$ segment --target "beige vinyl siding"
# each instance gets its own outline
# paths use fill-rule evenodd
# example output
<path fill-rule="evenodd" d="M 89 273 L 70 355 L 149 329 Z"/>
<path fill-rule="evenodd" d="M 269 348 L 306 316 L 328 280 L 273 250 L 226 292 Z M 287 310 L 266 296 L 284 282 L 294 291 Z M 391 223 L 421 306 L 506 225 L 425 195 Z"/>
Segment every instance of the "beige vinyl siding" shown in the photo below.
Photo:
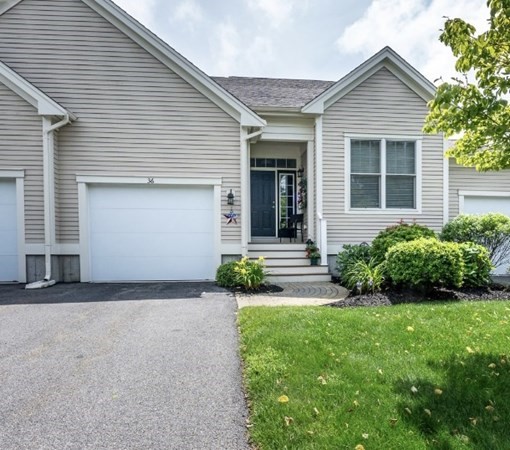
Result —
<path fill-rule="evenodd" d="M 449 173 L 450 177 L 449 186 L 449 215 L 452 219 L 459 214 L 459 191 L 489 191 L 510 193 L 510 170 L 504 170 L 496 172 L 477 172 L 474 168 L 470 168 L 458 165 L 454 159 L 450 159 L 450 166 Z"/>
<path fill-rule="evenodd" d="M 223 200 L 225 190 L 232 189 L 236 192 L 236 209 L 240 208 L 240 130 L 239 123 L 79 0 L 25 0 L 0 17 L 0 58 L 23 76 L 76 115 L 79 120 L 59 132 L 57 183 L 57 236 L 60 243 L 77 243 L 79 234 L 76 174 L 88 174 L 157 177 L 223 178 L 222 203 L 225 213 L 228 209 Z M 239 241 L 240 225 L 222 226 L 222 241 Z"/>
<path fill-rule="evenodd" d="M 0 122 L 0 169 L 23 169 L 25 173 L 24 185 L 25 195 L 25 234 L 27 243 L 39 243 L 44 242 L 43 178 L 42 120 L 35 108 L 4 85 L 0 83 L 0 111 L 2 116 Z"/>
<path fill-rule="evenodd" d="M 422 153 L 422 214 L 346 214 L 345 209 L 345 132 L 380 137 L 384 135 L 413 136 L 422 135 L 422 129 L 427 110 L 426 102 L 388 70 L 382 68 L 325 111 L 323 122 L 324 134 L 324 214 L 328 222 L 329 244 L 337 247 L 347 243 L 358 243 L 372 240 L 380 230 L 401 220 L 419 222 L 439 231 L 443 221 L 443 141 L 440 135 L 423 136 Z"/>

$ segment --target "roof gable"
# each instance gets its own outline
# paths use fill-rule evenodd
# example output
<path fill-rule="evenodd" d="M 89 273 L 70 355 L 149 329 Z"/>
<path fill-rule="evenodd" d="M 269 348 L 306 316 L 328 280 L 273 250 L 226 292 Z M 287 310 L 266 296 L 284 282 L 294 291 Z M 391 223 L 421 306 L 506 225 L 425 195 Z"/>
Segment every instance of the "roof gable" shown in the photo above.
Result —
<path fill-rule="evenodd" d="M 426 102 L 432 99 L 435 93 L 435 86 L 420 73 L 389 47 L 385 47 L 379 52 L 363 63 L 340 80 L 315 98 L 302 108 L 302 113 L 319 114 L 323 114 L 325 110 L 374 74 L 384 67 L 388 70 L 405 84 Z"/>
<path fill-rule="evenodd" d="M 81 0 L 105 19 L 178 75 L 183 79 L 244 126 L 257 127 L 265 126 L 266 122 L 247 106 L 228 92 L 203 72 L 154 34 L 142 25 L 122 9 L 110 0 Z M 0 15 L 10 9 L 23 0 L 0 0 Z"/>
<path fill-rule="evenodd" d="M 6 86 L 36 108 L 39 115 L 50 116 L 68 116 L 74 119 L 74 116 L 64 108 L 9 67 L 0 61 L 0 82 Z"/>
<path fill-rule="evenodd" d="M 191 85 L 230 115 L 239 121 L 241 125 L 257 127 L 263 126 L 267 123 L 253 111 L 229 93 L 198 68 L 150 31 L 110 0 L 81 0 L 123 32 Z"/>

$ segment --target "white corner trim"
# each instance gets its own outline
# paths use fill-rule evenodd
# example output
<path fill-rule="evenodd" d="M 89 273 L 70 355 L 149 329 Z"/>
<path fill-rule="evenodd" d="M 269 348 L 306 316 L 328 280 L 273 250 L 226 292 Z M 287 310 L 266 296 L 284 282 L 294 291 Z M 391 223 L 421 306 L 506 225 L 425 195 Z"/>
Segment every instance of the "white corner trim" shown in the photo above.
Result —
<path fill-rule="evenodd" d="M 422 215 L 423 195 L 423 183 L 422 152 L 423 136 L 402 135 L 366 134 L 365 135 L 359 134 L 345 133 L 344 146 L 344 171 L 345 189 L 344 196 L 345 206 L 344 211 L 346 214 L 363 215 L 375 215 L 398 216 L 399 214 L 410 215 Z M 416 209 L 400 209 L 386 208 L 385 182 L 381 186 L 381 208 L 367 208 L 359 209 L 351 208 L 351 139 L 371 139 L 381 140 L 381 154 L 382 174 L 386 174 L 386 140 L 414 141 L 416 144 L 415 148 L 416 154 L 415 162 L 416 166 L 415 170 L 416 182 Z"/>
<path fill-rule="evenodd" d="M 198 68 L 128 14 L 122 9 L 109 0 L 81 0 L 146 50 L 169 68 L 210 99 L 226 112 L 245 126 L 259 127 L 267 125 L 265 121 L 247 106 L 224 89 Z"/>
<path fill-rule="evenodd" d="M 220 266 L 222 262 L 221 243 L 222 220 L 221 209 L 222 187 L 219 185 L 214 185 L 214 223 L 213 227 L 214 241 L 214 264 L 216 268 Z"/>
<path fill-rule="evenodd" d="M 248 132 L 244 127 L 240 127 L 240 138 L 241 142 L 240 157 L 240 168 L 241 190 L 241 255 L 246 256 L 248 252 L 248 243 L 250 239 L 251 232 L 250 219 L 250 210 L 251 206 L 249 201 L 250 197 L 250 165 L 249 161 L 250 155 L 250 145 L 248 141 Z"/>
<path fill-rule="evenodd" d="M 18 281 L 21 283 L 26 283 L 26 251 L 25 214 L 25 205 L 24 182 L 23 175 L 15 178 L 16 180 L 16 191 L 17 235 L 18 261 Z"/>
<path fill-rule="evenodd" d="M 446 225 L 449 221 L 449 214 L 450 216 L 449 207 L 449 190 L 450 186 L 449 165 L 449 157 L 445 154 L 447 149 L 448 141 L 443 136 L 443 225 Z"/>
<path fill-rule="evenodd" d="M 157 177 L 135 176 L 125 177 L 119 176 L 97 175 L 83 175 L 78 174 L 76 178 L 77 184 L 122 184 L 155 185 L 185 185 L 206 186 L 210 185 L 217 186 L 222 186 L 222 178 L 173 178 Z"/>
<path fill-rule="evenodd" d="M 323 214 L 323 178 L 324 180 L 323 171 L 323 116 L 316 117 L 315 132 L 316 158 L 316 162 L 315 185 L 317 202 L 316 207 L 318 216 Z"/>
<path fill-rule="evenodd" d="M 337 101 L 361 83 L 383 67 L 387 68 L 426 101 L 429 101 L 435 94 L 435 86 L 393 50 L 389 47 L 385 47 L 380 51 L 360 65 L 320 95 L 314 99 L 302 108 L 302 113 L 317 114 L 322 114 L 328 106 Z"/>
<path fill-rule="evenodd" d="M 0 82 L 24 99 L 38 110 L 38 114 L 44 116 L 70 116 L 73 120 L 77 118 L 64 108 L 25 79 L 2 62 L 0 62 Z"/>
<path fill-rule="evenodd" d="M 2 2 L 0 2 L 0 15 L 4 14 L 6 12 L 15 6 L 23 0 L 5 0 Z"/>

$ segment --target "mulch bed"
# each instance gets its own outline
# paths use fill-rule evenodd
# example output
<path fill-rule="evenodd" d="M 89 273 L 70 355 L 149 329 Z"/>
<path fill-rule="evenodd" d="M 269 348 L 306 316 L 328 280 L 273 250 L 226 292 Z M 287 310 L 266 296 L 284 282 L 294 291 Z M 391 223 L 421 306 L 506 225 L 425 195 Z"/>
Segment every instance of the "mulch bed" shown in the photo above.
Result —
<path fill-rule="evenodd" d="M 345 299 L 331 304 L 327 306 L 342 308 L 347 307 L 388 306 L 405 303 L 417 303 L 433 301 L 471 301 L 494 300 L 510 300 L 510 288 L 498 284 L 494 284 L 487 288 L 446 289 L 442 288 L 435 289 L 429 292 L 425 293 L 404 289 L 389 289 L 376 294 L 357 295 L 352 293 Z"/>

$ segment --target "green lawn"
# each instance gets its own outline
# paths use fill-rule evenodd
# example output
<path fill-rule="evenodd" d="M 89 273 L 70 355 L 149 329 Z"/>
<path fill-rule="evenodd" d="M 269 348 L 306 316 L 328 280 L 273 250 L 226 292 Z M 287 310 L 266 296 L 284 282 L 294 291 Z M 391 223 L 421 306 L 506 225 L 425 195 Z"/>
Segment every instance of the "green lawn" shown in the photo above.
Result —
<path fill-rule="evenodd" d="M 262 449 L 462 449 L 510 449 L 510 303 L 504 302 L 461 303 L 409 305 L 395 307 L 352 309 L 314 308 L 248 308 L 240 311 L 242 354 L 245 364 L 245 380 L 251 407 L 251 434 L 254 444 Z"/>

